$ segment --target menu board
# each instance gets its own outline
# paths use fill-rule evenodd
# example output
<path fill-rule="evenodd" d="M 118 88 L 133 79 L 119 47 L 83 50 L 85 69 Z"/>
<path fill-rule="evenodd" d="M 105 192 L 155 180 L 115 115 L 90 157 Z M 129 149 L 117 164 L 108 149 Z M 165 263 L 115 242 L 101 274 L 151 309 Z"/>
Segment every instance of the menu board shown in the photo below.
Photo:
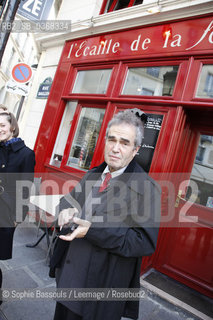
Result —
<path fill-rule="evenodd" d="M 139 153 L 135 158 L 136 160 L 146 172 L 149 172 L 150 167 L 154 152 L 158 137 L 161 127 L 163 119 L 163 115 L 153 114 L 147 114 L 148 118 L 146 124 L 145 123 L 144 137 L 141 148 L 140 147 Z"/>

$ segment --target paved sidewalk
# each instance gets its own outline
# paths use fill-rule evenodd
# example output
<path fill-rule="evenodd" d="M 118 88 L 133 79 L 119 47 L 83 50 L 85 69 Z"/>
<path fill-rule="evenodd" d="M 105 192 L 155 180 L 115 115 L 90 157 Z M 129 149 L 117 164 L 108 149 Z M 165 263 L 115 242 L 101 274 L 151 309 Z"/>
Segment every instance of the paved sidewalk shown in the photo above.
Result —
<path fill-rule="evenodd" d="M 0 261 L 0 266 L 3 272 L 3 288 L 19 289 L 30 288 L 34 289 L 39 288 L 55 288 L 55 280 L 48 277 L 48 272 L 49 270 L 46 259 L 47 248 L 46 239 L 44 238 L 38 246 L 34 248 L 27 248 L 25 244 L 35 242 L 37 235 L 37 229 L 33 224 L 23 223 L 16 230 L 14 240 L 14 246 L 13 259 L 5 261 Z M 143 289 L 145 294 L 143 299 L 141 299 L 139 320 L 195 320 L 204 319 L 196 316 L 182 308 L 170 302 L 154 292 L 144 285 Z M 44 299 L 22 299 L 24 300 L 4 301 L 0 308 L 0 320 L 52 320 L 56 301 Z M 42 232 L 40 229 L 40 235 Z"/>
<path fill-rule="evenodd" d="M 23 223 L 17 227 L 14 237 L 13 258 L 10 260 L 0 261 L 0 265 L 3 272 L 3 288 L 12 288 L 16 289 L 27 288 L 42 288 L 55 287 L 55 280 L 48 277 L 48 272 L 49 269 L 46 260 L 46 256 L 47 248 L 46 239 L 43 239 L 37 247 L 31 248 L 26 247 L 26 243 L 33 243 L 37 238 L 37 228 L 32 224 Z M 50 300 L 44 300 L 34 299 L 28 300 L 5 301 L 0 307 L 7 320 L 52 320 L 54 312 L 55 302 Z M 38 234 L 42 234 L 41 229 Z"/>

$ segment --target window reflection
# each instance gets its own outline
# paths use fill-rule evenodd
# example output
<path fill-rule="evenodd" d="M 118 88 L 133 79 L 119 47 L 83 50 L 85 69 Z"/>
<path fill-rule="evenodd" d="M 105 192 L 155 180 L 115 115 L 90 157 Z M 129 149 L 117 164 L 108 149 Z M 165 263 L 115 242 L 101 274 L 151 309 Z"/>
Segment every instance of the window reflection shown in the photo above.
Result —
<path fill-rule="evenodd" d="M 83 107 L 81 112 L 77 128 L 72 145 L 70 153 L 67 164 L 69 166 L 82 169 L 89 169 L 91 164 L 92 159 L 97 141 L 102 122 L 104 115 L 104 109 L 87 108 Z"/>
<path fill-rule="evenodd" d="M 195 202 L 205 206 L 213 208 L 213 136 L 207 135 L 201 135 L 199 144 L 196 157 L 191 176 L 191 180 L 195 181 L 198 187 L 198 190 L 194 196 Z M 193 190 L 188 190 L 187 194 L 187 198 L 193 198 L 192 196 Z"/>
<path fill-rule="evenodd" d="M 213 98 L 213 65 L 204 65 L 202 68 L 197 91 L 196 96 L 202 98 Z"/>
<path fill-rule="evenodd" d="M 60 167 L 64 152 L 65 146 L 67 142 L 68 135 L 71 127 L 71 122 L 72 122 L 75 111 L 76 110 L 77 102 L 68 102 L 65 109 L 61 123 L 58 133 L 55 145 L 50 162 L 51 165 L 58 167 Z"/>
<path fill-rule="evenodd" d="M 78 71 L 76 79 L 72 93 L 80 93 L 87 94 L 85 93 L 100 94 L 106 94 L 107 89 L 112 69 L 104 69 L 102 70 L 90 70 Z"/>
<path fill-rule="evenodd" d="M 108 0 L 108 3 L 107 1 L 105 12 L 109 12 L 118 10 L 133 6 L 138 5 L 143 3 L 143 0 L 136 0 L 132 1 L 128 0 Z"/>
<path fill-rule="evenodd" d="M 160 67 L 156 66 L 156 67 L 131 68 L 128 69 L 128 72 L 122 93 L 122 94 L 127 95 L 137 95 L 158 96 L 172 96 L 175 83 L 178 71 L 178 66 L 164 66 Z"/>

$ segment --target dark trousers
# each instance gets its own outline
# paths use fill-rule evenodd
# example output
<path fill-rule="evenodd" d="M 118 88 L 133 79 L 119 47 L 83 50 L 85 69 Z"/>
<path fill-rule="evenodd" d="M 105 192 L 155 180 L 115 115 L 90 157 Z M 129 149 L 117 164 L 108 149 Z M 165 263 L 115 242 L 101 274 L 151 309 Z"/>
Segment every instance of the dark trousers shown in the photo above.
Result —
<path fill-rule="evenodd" d="M 82 320 L 82 317 L 74 313 L 65 306 L 57 302 L 56 305 L 55 311 L 54 320 Z"/>

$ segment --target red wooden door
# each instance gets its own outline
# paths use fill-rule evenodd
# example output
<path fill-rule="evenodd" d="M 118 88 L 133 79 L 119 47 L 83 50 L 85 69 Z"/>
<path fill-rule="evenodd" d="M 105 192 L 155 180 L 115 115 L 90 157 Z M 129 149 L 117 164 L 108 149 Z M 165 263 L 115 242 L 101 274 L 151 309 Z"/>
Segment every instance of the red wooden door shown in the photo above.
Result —
<path fill-rule="evenodd" d="M 173 169 L 167 175 L 169 181 L 171 182 L 172 190 L 163 186 L 162 209 L 162 215 L 167 217 L 163 223 L 160 232 L 157 251 L 155 255 L 154 264 L 156 269 L 195 289 L 213 298 L 213 125 L 209 119 L 212 119 L 209 114 L 205 121 L 205 125 L 198 120 L 202 118 L 202 114 L 197 113 L 195 119 L 193 114 L 183 112 L 182 120 L 180 124 L 179 140 L 176 146 L 176 151 L 170 159 Z"/>

